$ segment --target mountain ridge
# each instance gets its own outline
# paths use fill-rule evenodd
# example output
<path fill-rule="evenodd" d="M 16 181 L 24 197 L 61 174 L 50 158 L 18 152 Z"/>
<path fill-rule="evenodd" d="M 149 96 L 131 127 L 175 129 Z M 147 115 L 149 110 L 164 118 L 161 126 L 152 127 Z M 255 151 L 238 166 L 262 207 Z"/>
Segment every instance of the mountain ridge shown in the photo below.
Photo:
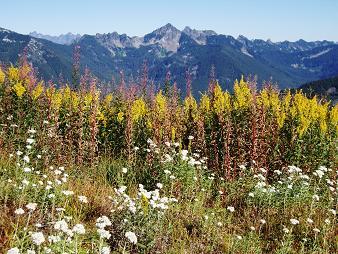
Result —
<path fill-rule="evenodd" d="M 234 36 L 218 34 L 211 30 L 196 30 L 186 26 L 182 31 L 169 23 L 141 37 L 122 34 L 116 32 L 92 35 L 83 35 L 70 45 L 58 44 L 45 39 L 19 34 L 6 29 L 0 29 L 0 61 L 4 63 L 10 62 L 15 63 L 24 49 L 28 50 L 28 58 L 38 69 L 42 77 L 46 79 L 55 79 L 61 75 L 68 80 L 71 76 L 72 52 L 75 43 L 80 46 L 82 68 L 87 67 L 99 78 L 105 80 L 110 80 L 113 76 L 117 77 L 122 69 L 127 75 L 138 76 L 144 61 L 148 64 L 149 78 L 157 82 L 163 82 L 167 72 L 171 71 L 171 77 L 179 83 L 180 88 L 184 91 L 186 70 L 190 70 L 195 91 L 206 90 L 211 66 L 215 66 L 217 77 L 224 88 L 242 75 L 258 75 L 259 81 L 272 80 L 279 83 L 281 88 L 292 87 L 311 81 L 330 77 L 338 74 L 338 46 L 335 42 L 325 41 L 306 42 L 305 40 L 276 42 L 253 39 L 249 39 L 244 36 L 232 37 Z"/>

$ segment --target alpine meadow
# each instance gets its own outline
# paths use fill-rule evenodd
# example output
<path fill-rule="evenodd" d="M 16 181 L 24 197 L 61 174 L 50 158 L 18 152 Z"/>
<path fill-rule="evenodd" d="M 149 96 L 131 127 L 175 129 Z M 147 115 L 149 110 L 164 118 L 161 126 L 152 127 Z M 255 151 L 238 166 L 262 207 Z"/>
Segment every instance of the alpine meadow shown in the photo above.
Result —
<path fill-rule="evenodd" d="M 330 254 L 338 252 L 337 216 L 338 200 L 338 82 L 338 42 L 325 40 L 308 42 L 304 40 L 276 42 L 223 35 L 210 30 L 178 29 L 169 23 L 147 35 L 132 37 L 116 33 L 90 35 L 75 33 L 55 36 L 34 32 L 24 35 L 0 28 L 0 254 L 78 254 L 141 253 L 194 254 L 198 253 L 261 254 Z M 83 6 L 75 6 L 62 0 L 58 3 L 40 3 L 38 10 L 49 10 L 62 5 L 69 26 L 61 29 L 105 28 L 105 21 L 127 30 L 146 28 L 151 15 L 157 20 L 168 19 L 180 23 L 180 10 L 163 3 L 169 11 L 159 18 L 160 3 L 136 3 L 129 15 L 140 17 L 134 10 L 147 4 L 153 12 L 136 21 L 121 21 L 119 11 L 128 10 L 124 3 L 104 4 L 117 11 L 104 18 L 105 8 L 83 2 Z M 297 24 L 278 31 L 258 15 L 253 14 L 256 34 L 270 33 L 290 38 L 293 33 L 321 38 L 325 19 L 309 30 L 299 30 Z M 225 7 L 240 8 L 236 3 L 216 3 L 213 7 L 197 1 L 193 4 L 181 3 L 182 10 L 193 10 L 186 16 L 187 21 L 201 25 L 208 22 L 195 16 L 205 8 L 218 15 L 225 25 L 234 15 L 222 13 Z M 62 28 L 51 23 L 56 14 L 49 11 L 50 19 L 40 18 L 47 23 L 32 21 L 0 19 L 7 27 L 12 21 L 19 30 L 49 27 L 52 32 Z M 309 8 L 317 6 L 314 1 L 302 1 L 306 6 L 294 17 L 306 20 Z M 95 26 L 86 26 L 85 12 L 89 6 L 93 7 L 91 20 L 96 18 Z M 266 11 L 276 11 L 282 16 L 290 6 L 277 10 L 266 3 Z M 245 31 L 248 21 L 239 21 L 235 29 Z M 248 4 L 254 13 L 263 3 Z M 338 10 L 338 5 L 325 3 L 321 8 L 330 8 Z M 210 24 L 217 26 L 215 19 L 209 15 Z M 14 8 L 10 2 L 4 8 Z M 323 14 L 318 6 L 318 17 Z M 6 12 L 4 17 L 15 17 Z M 27 11 L 37 12 L 31 8 L 27 6 Z M 98 17 L 95 10 L 102 12 Z"/>

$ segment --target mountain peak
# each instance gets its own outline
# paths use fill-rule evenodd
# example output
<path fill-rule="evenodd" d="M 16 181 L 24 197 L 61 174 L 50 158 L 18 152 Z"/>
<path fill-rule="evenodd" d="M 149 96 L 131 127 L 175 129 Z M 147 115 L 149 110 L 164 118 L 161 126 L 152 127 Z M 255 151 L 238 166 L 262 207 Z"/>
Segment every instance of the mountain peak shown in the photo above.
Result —
<path fill-rule="evenodd" d="M 169 33 L 178 33 L 182 32 L 170 23 L 167 23 L 167 24 L 157 29 L 152 32 L 153 34 L 162 35 Z"/>
<path fill-rule="evenodd" d="M 144 36 L 144 42 L 146 45 L 149 44 L 158 44 L 162 46 L 164 48 L 169 51 L 176 52 L 179 46 L 179 41 L 182 32 L 172 25 L 172 24 L 169 23 L 163 26 Z"/>
<path fill-rule="evenodd" d="M 4 32 L 8 33 L 13 32 L 9 30 L 4 28 L 0 27 L 0 32 Z"/>
<path fill-rule="evenodd" d="M 201 45 L 205 45 L 207 40 L 207 38 L 208 36 L 217 35 L 217 33 L 211 30 L 200 30 L 192 29 L 188 26 L 186 26 L 182 32 L 187 35 L 191 38 L 196 42 Z"/>

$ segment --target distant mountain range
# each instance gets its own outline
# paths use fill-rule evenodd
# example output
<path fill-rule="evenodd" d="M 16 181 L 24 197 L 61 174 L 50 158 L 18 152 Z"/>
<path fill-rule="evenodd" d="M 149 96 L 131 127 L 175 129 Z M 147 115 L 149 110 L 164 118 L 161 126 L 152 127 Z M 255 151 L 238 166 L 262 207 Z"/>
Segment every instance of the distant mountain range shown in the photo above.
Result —
<path fill-rule="evenodd" d="M 168 24 L 142 37 L 131 37 L 125 34 L 112 33 L 80 36 L 71 34 L 56 37 L 41 35 L 35 32 L 28 35 L 23 35 L 4 29 L 0 29 L 0 63 L 16 63 L 20 54 L 25 50 L 29 60 L 36 66 L 40 75 L 45 79 L 57 79 L 61 74 L 66 80 L 71 78 L 72 55 L 74 44 L 80 45 L 81 63 L 82 68 L 87 67 L 99 78 L 103 80 L 111 80 L 112 76 L 117 77 L 122 69 L 126 76 L 138 77 L 144 61 L 146 61 L 150 78 L 157 83 L 164 81 L 167 71 L 170 71 L 172 79 L 177 81 L 179 87 L 184 91 L 186 71 L 190 71 L 194 91 L 205 90 L 208 84 L 211 66 L 215 65 L 216 77 L 224 88 L 231 88 L 233 81 L 243 75 L 257 75 L 260 81 L 271 79 L 278 84 L 280 88 L 297 87 L 302 84 L 310 81 L 328 78 L 338 75 L 338 44 L 331 41 L 319 41 L 309 42 L 302 40 L 294 42 L 285 41 L 281 42 L 273 42 L 269 40 L 250 40 L 243 36 L 237 38 L 227 35 L 222 35 L 210 30 L 199 31 L 188 27 L 181 31 L 170 24 Z"/>
<path fill-rule="evenodd" d="M 29 34 L 30 36 L 41 39 L 45 39 L 51 41 L 55 43 L 67 45 L 71 45 L 73 43 L 77 40 L 81 38 L 81 35 L 79 34 L 71 34 L 73 33 L 62 34 L 58 36 L 45 35 L 40 33 L 38 33 L 35 31 Z"/>

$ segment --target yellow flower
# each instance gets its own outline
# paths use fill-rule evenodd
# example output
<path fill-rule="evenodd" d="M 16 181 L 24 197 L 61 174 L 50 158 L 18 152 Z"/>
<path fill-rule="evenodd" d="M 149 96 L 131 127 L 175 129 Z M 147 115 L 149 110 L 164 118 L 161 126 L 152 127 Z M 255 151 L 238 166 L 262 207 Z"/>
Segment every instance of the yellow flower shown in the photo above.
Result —
<path fill-rule="evenodd" d="M 149 204 L 150 204 L 148 199 L 145 194 L 142 194 L 141 197 L 141 206 L 144 214 L 147 215 L 149 211 Z"/>
<path fill-rule="evenodd" d="M 58 110 L 61 106 L 62 102 L 62 90 L 56 91 L 56 89 L 52 87 L 47 89 L 46 90 L 46 96 L 50 99 L 51 103 L 51 107 Z"/>
<path fill-rule="evenodd" d="M 98 121 L 102 121 L 105 123 L 103 124 L 107 124 L 104 122 L 106 122 L 106 118 L 103 112 L 99 110 L 98 110 L 97 115 L 97 119 Z"/>
<path fill-rule="evenodd" d="M 120 122 L 121 123 L 123 121 L 124 117 L 124 113 L 120 111 L 117 115 L 117 119 L 119 123 Z"/>
<path fill-rule="evenodd" d="M 227 92 L 223 92 L 221 87 L 217 84 L 215 87 L 214 92 L 214 99 L 213 108 L 214 112 L 218 115 L 221 115 L 225 113 L 226 112 L 230 112 L 231 108 L 231 98 L 230 94 L 226 91 Z"/>
<path fill-rule="evenodd" d="M 10 68 L 9 66 L 8 73 L 8 79 L 11 81 L 17 82 L 18 81 L 20 76 L 19 75 L 19 69 L 12 66 Z"/>
<path fill-rule="evenodd" d="M 224 104 L 225 110 L 226 112 L 230 112 L 231 110 L 231 96 L 227 90 L 226 93 L 225 91 L 223 95 L 224 99 Z"/>
<path fill-rule="evenodd" d="M 159 118 L 163 119 L 166 112 L 166 99 L 164 95 L 162 94 L 162 90 L 156 95 L 155 100 L 156 105 L 155 103 L 156 113 L 157 113 Z"/>
<path fill-rule="evenodd" d="M 244 81 L 243 76 L 239 83 L 238 82 L 236 79 L 235 83 L 234 88 L 234 93 L 235 97 L 234 106 L 236 110 L 241 109 L 245 109 L 250 107 L 253 101 L 252 94 L 251 90 L 248 85 L 245 81 Z"/>
<path fill-rule="evenodd" d="M 291 93 L 289 90 L 288 92 L 284 98 L 283 97 L 283 101 L 282 104 L 285 111 L 288 112 L 290 108 L 291 96 L 292 98 Z"/>
<path fill-rule="evenodd" d="M 338 104 L 337 104 L 331 109 L 330 116 L 330 123 L 335 129 L 336 127 L 336 131 L 338 134 Z"/>
<path fill-rule="evenodd" d="M 213 108 L 215 112 L 215 113 L 219 115 L 223 113 L 225 106 L 225 99 L 223 95 L 223 92 L 221 88 L 217 83 L 214 90 L 214 99 Z"/>
<path fill-rule="evenodd" d="M 103 103 L 105 106 L 109 106 L 109 105 L 111 102 L 113 98 L 113 96 L 110 92 L 110 94 L 106 95 L 105 99 L 104 97 Z"/>
<path fill-rule="evenodd" d="M 80 99 L 77 93 L 75 92 L 71 92 L 70 100 L 71 100 L 72 105 L 75 110 L 78 109 L 79 103 L 80 103 Z"/>
<path fill-rule="evenodd" d="M 34 89 L 32 93 L 32 96 L 35 101 L 43 92 L 44 90 L 43 82 L 41 82 L 43 81 L 39 82 L 37 86 Z"/>
<path fill-rule="evenodd" d="M 52 104 L 55 109 L 59 109 L 61 107 L 62 103 L 62 95 L 60 91 L 59 92 L 55 92 L 53 95 L 52 100 Z"/>
<path fill-rule="evenodd" d="M 26 92 L 26 88 L 23 86 L 21 82 L 17 82 L 13 87 L 14 90 L 16 94 L 20 99 L 25 92 Z"/>
<path fill-rule="evenodd" d="M 89 107 L 91 105 L 93 98 L 92 94 L 89 92 L 85 94 L 84 99 L 84 103 L 85 107 Z"/>
<path fill-rule="evenodd" d="M 4 83 L 5 79 L 5 74 L 0 67 L 0 85 Z"/>
<path fill-rule="evenodd" d="M 71 100 L 71 90 L 69 86 L 67 85 L 63 90 L 62 92 L 63 96 L 63 100 L 66 102 L 70 102 Z"/>
<path fill-rule="evenodd" d="M 190 113 L 194 120 L 197 116 L 197 103 L 195 99 L 192 95 L 189 95 L 189 96 L 185 98 L 184 105 L 185 113 L 187 117 Z"/>
<path fill-rule="evenodd" d="M 210 100 L 208 96 L 204 94 L 203 95 L 201 99 L 200 105 L 200 109 L 201 109 L 203 113 L 208 113 L 210 110 Z"/>
<path fill-rule="evenodd" d="M 146 115 L 147 111 L 146 105 L 143 99 L 142 98 L 138 98 L 140 99 L 135 100 L 132 105 L 131 112 L 133 122 L 136 122 Z"/>
<path fill-rule="evenodd" d="M 177 128 L 173 127 L 171 129 L 171 138 L 172 142 L 174 142 L 176 137 L 176 129 Z"/>
<path fill-rule="evenodd" d="M 277 111 L 276 113 L 277 123 L 279 128 L 282 128 L 283 126 L 287 115 L 286 114 L 284 111 Z"/>
<path fill-rule="evenodd" d="M 269 99 L 269 103 L 271 107 L 273 113 L 276 114 L 280 109 L 280 105 L 279 94 L 275 91 L 271 91 L 270 94 Z"/>
<path fill-rule="evenodd" d="M 259 102 L 257 103 L 264 106 L 264 108 L 268 109 L 270 106 L 269 96 L 268 89 L 266 88 L 264 88 L 260 93 L 257 100 Z"/>
<path fill-rule="evenodd" d="M 318 118 L 320 130 L 322 134 L 325 134 L 327 131 L 327 125 L 328 109 L 329 103 L 324 103 L 326 104 L 320 105 L 320 104 L 317 106 Z"/>

